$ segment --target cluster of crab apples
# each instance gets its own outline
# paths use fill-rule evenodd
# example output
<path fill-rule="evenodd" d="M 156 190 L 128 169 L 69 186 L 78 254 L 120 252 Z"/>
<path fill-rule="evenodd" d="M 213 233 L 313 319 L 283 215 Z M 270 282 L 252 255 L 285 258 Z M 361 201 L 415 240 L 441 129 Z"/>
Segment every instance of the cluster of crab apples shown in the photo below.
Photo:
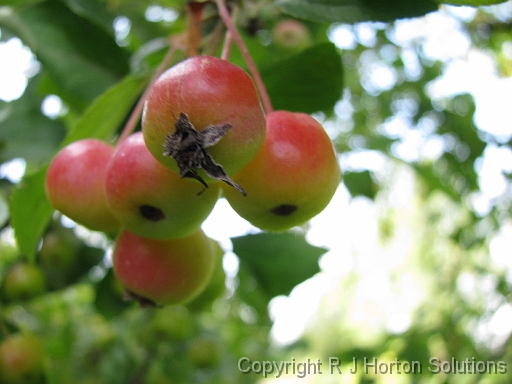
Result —
<path fill-rule="evenodd" d="M 257 227 L 269 231 L 284 231 L 307 221 L 326 207 L 340 183 L 341 173 L 335 150 L 330 139 L 320 123 L 307 114 L 284 111 L 264 112 L 258 92 L 250 75 L 241 68 L 225 60 L 209 56 L 195 56 L 180 62 L 167 70 L 151 85 L 146 97 L 142 118 L 142 129 L 114 145 L 93 138 L 76 141 L 63 148 L 50 163 L 45 182 L 46 194 L 53 207 L 75 221 L 93 230 L 109 232 L 118 231 L 112 255 L 114 272 L 122 286 L 138 301 L 164 304 L 187 303 L 206 289 L 217 269 L 222 267 L 218 260 L 222 255 L 216 242 L 205 235 L 200 227 L 220 197 L 224 197 L 238 214 Z"/>

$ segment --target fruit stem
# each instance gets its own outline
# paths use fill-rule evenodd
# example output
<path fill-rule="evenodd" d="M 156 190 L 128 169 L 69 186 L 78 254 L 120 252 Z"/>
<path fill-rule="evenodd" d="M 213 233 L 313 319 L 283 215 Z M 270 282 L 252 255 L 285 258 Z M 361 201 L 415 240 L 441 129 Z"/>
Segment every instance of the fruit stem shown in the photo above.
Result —
<path fill-rule="evenodd" d="M 118 140 L 118 144 L 125 140 L 133 131 L 135 128 L 141 115 L 146 98 L 148 93 L 151 86 L 164 71 L 169 65 L 177 49 L 172 43 L 163 60 L 157 68 L 144 92 L 138 101 L 127 122 Z"/>
<path fill-rule="evenodd" d="M 248 66 L 260 95 L 264 107 L 267 113 L 272 112 L 273 110 L 268 94 L 265 87 L 258 70 L 249 52 L 236 28 L 231 19 L 228 8 L 227 8 L 224 0 L 215 0 L 219 11 L 219 13 L 230 34 L 235 41 L 241 52 Z"/>
<path fill-rule="evenodd" d="M 229 55 L 231 50 L 232 42 L 232 36 L 229 30 L 227 31 L 226 31 L 224 43 L 221 55 L 221 59 L 228 61 Z"/>

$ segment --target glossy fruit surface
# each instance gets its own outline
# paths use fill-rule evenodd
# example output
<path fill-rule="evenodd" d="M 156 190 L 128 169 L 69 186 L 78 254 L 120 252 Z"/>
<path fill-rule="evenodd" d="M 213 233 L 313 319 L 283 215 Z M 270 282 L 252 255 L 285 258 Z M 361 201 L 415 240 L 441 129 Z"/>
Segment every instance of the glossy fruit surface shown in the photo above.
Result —
<path fill-rule="evenodd" d="M 330 201 L 341 180 L 341 173 L 335 150 L 330 139 L 320 123 L 307 114 L 284 111 L 275 111 L 267 115 L 267 135 L 264 145 L 256 157 L 238 173 L 233 176 L 233 180 L 243 186 L 247 193 L 245 197 L 227 188 L 223 188 L 225 197 L 236 212 L 255 226 L 268 231 L 282 231 L 305 222 L 322 211 Z"/>
<path fill-rule="evenodd" d="M 71 219 L 93 230 L 104 231 L 112 231 L 118 228 L 119 224 L 109 211 L 104 194 L 104 189 L 106 166 L 114 150 L 111 146 L 105 142 L 94 139 L 84 139 L 72 143 L 63 148 L 54 158 L 50 164 L 46 175 L 45 186 L 46 194 L 52 206 Z"/>
<path fill-rule="evenodd" d="M 187 237 L 178 239 L 162 240 L 144 238 L 123 230 L 116 240 L 112 256 L 114 273 L 123 287 L 129 292 L 140 298 L 159 304 L 177 304 L 184 303 L 192 299 L 202 291 L 209 281 L 213 272 L 215 259 L 212 240 L 200 230 Z"/>
<path fill-rule="evenodd" d="M 44 368 L 46 355 L 44 346 L 40 340 L 34 336 L 26 334 L 17 334 L 9 336 L 0 343 L 0 383 L 5 384 L 40 384 L 44 383 Z"/>
<path fill-rule="evenodd" d="M 204 290 L 186 306 L 195 311 L 201 311 L 211 309 L 213 302 L 224 294 L 226 290 L 226 286 L 225 282 L 226 278 L 226 274 L 223 265 L 223 261 L 224 251 L 218 242 L 214 242 L 214 247 L 216 259 L 215 263 L 215 267 L 211 278 Z"/>
<path fill-rule="evenodd" d="M 209 185 L 206 189 L 200 184 L 192 180 L 180 178 L 178 174 L 165 167 L 156 160 L 147 149 L 141 131 L 133 134 L 118 145 L 107 167 L 105 190 L 106 199 L 110 210 L 124 228 L 135 234 L 145 237 L 162 239 L 184 237 L 198 230 L 201 224 L 207 217 L 212 210 L 220 194 L 220 187 L 218 183 Z"/>
<path fill-rule="evenodd" d="M 18 262 L 11 267 L 6 274 L 3 284 L 3 294 L 6 299 L 10 301 L 28 300 L 47 291 L 47 283 L 46 278 L 41 268 L 35 264 L 23 262 Z"/>
<path fill-rule="evenodd" d="M 251 77 L 241 68 L 217 57 L 205 56 L 194 56 L 177 64 L 164 72 L 151 88 L 145 104 L 142 120 L 142 127 L 145 141 L 151 153 L 165 166 L 178 172 L 176 160 L 163 154 L 163 148 L 166 136 L 176 131 L 175 125 L 181 113 L 185 113 L 196 130 L 201 131 L 212 125 L 219 126 L 230 123 L 231 127 L 219 142 L 207 149 L 214 161 L 221 165 L 228 175 L 237 172 L 255 156 L 264 141 L 265 131 L 265 118 L 257 91 Z M 199 174 L 206 180 L 212 181 L 201 170 Z"/>

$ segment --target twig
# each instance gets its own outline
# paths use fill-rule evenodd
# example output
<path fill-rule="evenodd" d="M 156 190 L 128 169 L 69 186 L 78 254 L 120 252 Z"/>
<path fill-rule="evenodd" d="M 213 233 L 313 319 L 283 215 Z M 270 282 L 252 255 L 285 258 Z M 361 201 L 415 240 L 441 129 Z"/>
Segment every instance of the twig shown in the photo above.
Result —
<path fill-rule="evenodd" d="M 166 55 L 156 70 L 144 92 L 138 101 L 127 122 L 117 142 L 120 143 L 126 139 L 133 131 L 137 124 L 142 112 L 146 98 L 152 85 L 165 70 L 169 65 L 174 55 L 177 50 L 173 43 L 168 51 Z"/>
<path fill-rule="evenodd" d="M 232 21 L 224 0 L 215 0 L 221 17 L 229 32 L 239 48 L 248 66 L 260 95 L 264 107 L 267 113 L 271 112 L 273 109 L 267 92 L 258 70 L 249 52 L 235 26 Z"/>

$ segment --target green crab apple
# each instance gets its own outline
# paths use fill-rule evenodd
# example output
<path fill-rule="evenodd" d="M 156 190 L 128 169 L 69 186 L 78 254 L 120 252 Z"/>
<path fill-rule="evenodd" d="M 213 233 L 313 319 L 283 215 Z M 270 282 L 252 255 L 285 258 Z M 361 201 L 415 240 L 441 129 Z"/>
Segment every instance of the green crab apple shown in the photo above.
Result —
<path fill-rule="evenodd" d="M 208 56 L 194 56 L 175 65 L 163 73 L 151 87 L 143 109 L 142 126 L 144 138 L 149 150 L 157 160 L 167 167 L 179 173 L 183 177 L 195 178 L 203 183 L 207 181 L 222 180 L 229 182 L 229 176 L 238 171 L 254 157 L 263 143 L 265 135 L 265 118 L 258 93 L 252 79 L 247 72 L 235 65 L 219 58 Z"/>
<path fill-rule="evenodd" d="M 184 179 L 158 162 L 148 150 L 144 142 L 142 132 L 136 132 L 118 145 L 107 166 L 106 174 L 105 193 L 107 204 L 110 210 L 123 227 L 135 234 L 145 237 L 162 239 L 184 237 L 196 231 L 211 212 L 220 194 L 220 184 L 213 184 L 205 188 L 194 180 Z"/>
<path fill-rule="evenodd" d="M 40 267 L 35 264 L 24 262 L 18 262 L 10 267 L 5 276 L 3 284 L 3 294 L 6 300 L 11 301 L 15 301 L 28 300 L 46 292 L 47 288 L 47 281 L 43 271 Z"/>
<path fill-rule="evenodd" d="M 188 344 L 186 353 L 188 358 L 192 364 L 201 369 L 213 368 L 219 364 L 222 358 L 221 350 L 218 341 L 211 336 L 206 334 L 202 334 L 193 338 Z"/>
<path fill-rule="evenodd" d="M 115 149 L 107 143 L 96 139 L 83 139 L 72 143 L 63 148 L 52 160 L 47 171 L 45 182 L 45 189 L 48 200 L 58 211 L 80 224 L 93 230 L 110 232 L 117 229 L 119 224 L 108 208 L 104 193 L 106 166 Z"/>
<path fill-rule="evenodd" d="M 311 44 L 311 36 L 307 27 L 300 21 L 293 19 L 282 19 L 273 28 L 271 32 L 272 42 L 279 48 L 284 51 L 293 52 L 299 52 Z"/>
<path fill-rule="evenodd" d="M 0 383 L 17 384 L 41 384 L 45 382 L 45 365 L 46 353 L 45 348 L 41 340 L 36 336 L 29 334 L 18 333 L 7 337 L 0 343 Z"/>
<path fill-rule="evenodd" d="M 267 114 L 267 133 L 265 142 L 258 154 L 251 162 L 233 177 L 234 181 L 244 186 L 247 196 L 234 193 L 228 188 L 223 188 L 224 195 L 234 210 L 253 225 L 268 231 L 284 231 L 294 226 L 302 224 L 322 211 L 330 201 L 341 180 L 341 172 L 333 144 L 321 124 L 308 114 L 283 111 L 275 111 Z"/>
<path fill-rule="evenodd" d="M 126 289 L 128 296 L 138 300 L 142 304 L 158 304 L 162 305 L 186 303 L 198 295 L 208 283 L 213 273 L 215 262 L 215 257 L 212 240 L 200 229 L 194 233 L 184 238 L 163 240 L 146 238 L 135 235 L 126 230 L 121 231 L 115 243 L 112 256 L 114 273 L 121 284 Z"/>
<path fill-rule="evenodd" d="M 214 244 L 215 253 L 216 257 L 215 266 L 212 276 L 208 284 L 202 292 L 187 305 L 187 307 L 194 311 L 202 311 L 211 308 L 214 301 L 223 295 L 226 290 L 226 286 L 225 282 L 226 278 L 226 273 L 223 267 L 223 262 L 224 250 L 216 240 Z"/>

